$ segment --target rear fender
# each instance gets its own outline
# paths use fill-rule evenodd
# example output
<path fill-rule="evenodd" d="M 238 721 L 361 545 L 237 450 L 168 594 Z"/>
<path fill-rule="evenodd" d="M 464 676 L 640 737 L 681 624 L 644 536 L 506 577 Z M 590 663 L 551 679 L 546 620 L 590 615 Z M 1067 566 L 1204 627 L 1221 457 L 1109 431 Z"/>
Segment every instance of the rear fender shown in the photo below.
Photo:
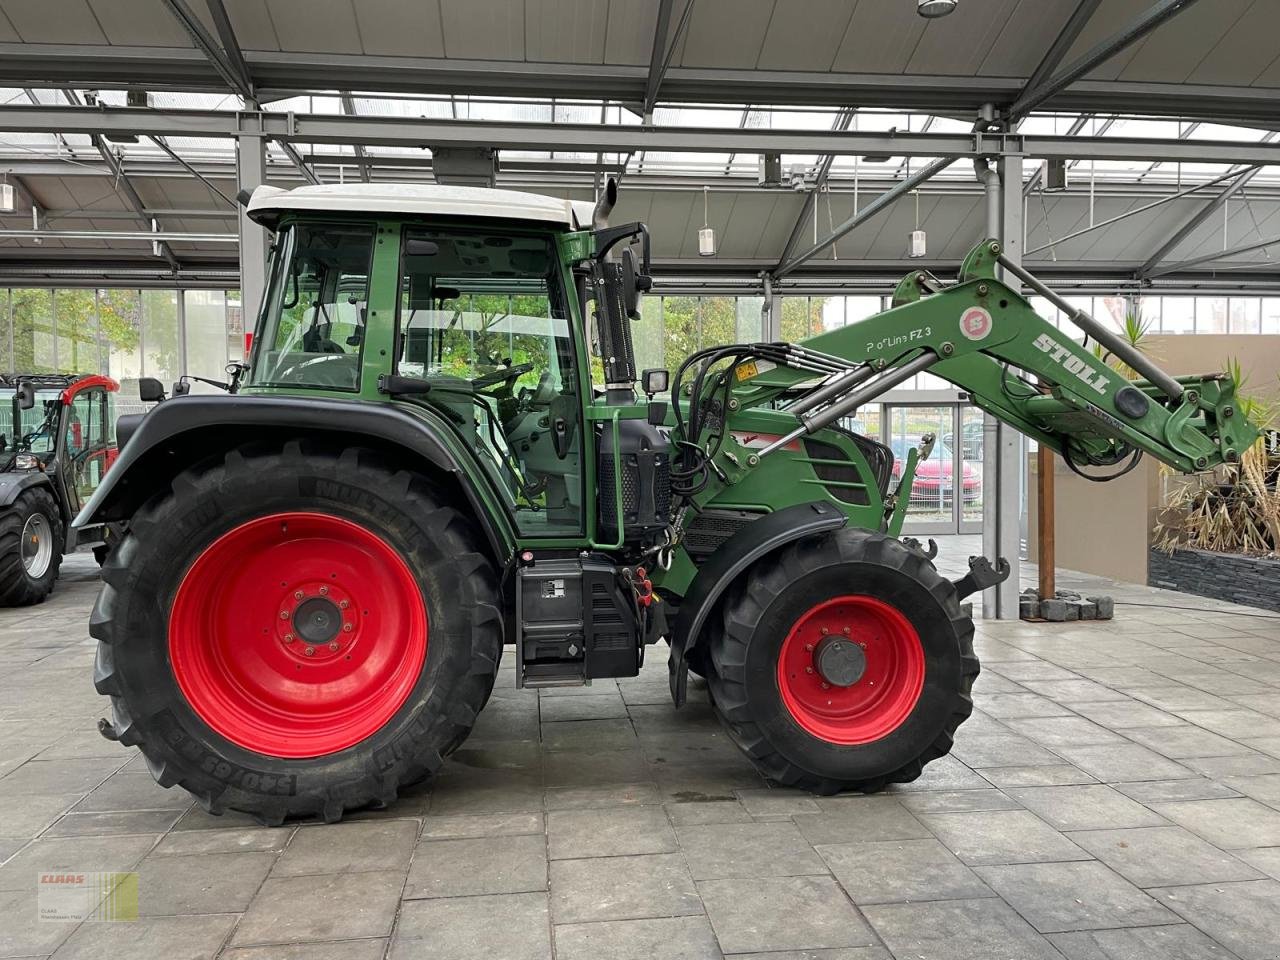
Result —
<path fill-rule="evenodd" d="M 848 517 L 829 502 L 812 502 L 788 507 L 766 515 L 748 524 L 723 543 L 700 567 L 681 602 L 671 638 L 669 665 L 671 694 L 676 707 L 683 705 L 687 697 L 688 655 L 703 642 L 702 630 L 730 584 L 756 561 L 794 541 L 845 526 Z"/>
<path fill-rule="evenodd" d="M 504 564 L 514 548 L 512 519 L 488 507 L 474 477 L 485 477 L 480 465 L 466 462 L 443 439 L 450 428 L 442 421 L 435 423 L 429 412 L 411 413 L 391 403 L 373 403 L 323 398 L 249 395 L 190 395 L 158 404 L 127 431 L 128 439 L 113 466 L 73 524 L 78 528 L 97 523 L 126 520 L 152 496 L 168 490 L 174 476 L 196 463 L 255 440 L 321 437 L 341 445 L 358 445 L 391 452 L 418 468 L 445 476 L 466 496 L 499 564 Z"/>
<path fill-rule="evenodd" d="M 49 476 L 38 470 L 33 471 L 6 473 L 0 474 L 0 507 L 7 507 L 12 505 L 22 493 L 29 489 L 42 486 L 48 488 L 57 500 L 57 493 Z"/>

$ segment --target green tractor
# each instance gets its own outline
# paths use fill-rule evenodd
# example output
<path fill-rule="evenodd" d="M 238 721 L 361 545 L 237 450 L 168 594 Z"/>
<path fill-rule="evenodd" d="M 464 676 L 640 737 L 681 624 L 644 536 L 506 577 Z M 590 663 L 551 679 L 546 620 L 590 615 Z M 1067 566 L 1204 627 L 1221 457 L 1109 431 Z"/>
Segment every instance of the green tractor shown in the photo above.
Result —
<path fill-rule="evenodd" d="M 961 581 L 944 579 L 919 544 L 899 537 L 916 464 L 929 450 L 911 450 L 896 477 L 890 449 L 841 425 L 857 408 L 925 369 L 965 389 L 977 405 L 1087 470 L 1120 468 L 1146 452 L 1184 472 L 1233 461 L 1256 440 L 1224 376 L 1172 379 L 1085 314 L 1074 315 L 1083 330 L 1149 379 L 1132 383 L 1037 316 L 1017 288 L 997 279 L 998 242 L 977 245 L 950 286 L 919 272 L 901 282 L 890 311 L 802 342 L 734 344 L 697 351 L 674 372 L 636 369 L 630 325 L 649 282 L 649 237 L 643 224 L 607 225 L 617 188 L 611 182 L 597 205 L 484 189 L 366 185 L 259 188 L 247 213 L 274 232 L 268 283 L 248 361 L 225 395 L 176 396 L 120 424 L 121 459 L 77 520 L 80 524 L 127 523 L 128 533 L 108 557 L 90 631 L 98 640 L 95 686 L 113 702 L 104 735 L 141 749 L 158 783 L 186 787 L 209 811 L 243 810 L 268 823 L 392 802 L 402 787 L 432 775 L 464 740 L 489 697 L 506 646 L 520 687 L 586 684 L 597 678 L 636 676 L 648 645 L 667 640 L 673 702 L 684 703 L 690 670 L 702 675 L 727 733 L 771 780 L 825 794 L 911 780 L 950 748 L 979 669 L 963 599 L 1009 575 L 1007 563 L 976 558 Z M 1008 274 L 1054 297 L 1011 261 Z"/>

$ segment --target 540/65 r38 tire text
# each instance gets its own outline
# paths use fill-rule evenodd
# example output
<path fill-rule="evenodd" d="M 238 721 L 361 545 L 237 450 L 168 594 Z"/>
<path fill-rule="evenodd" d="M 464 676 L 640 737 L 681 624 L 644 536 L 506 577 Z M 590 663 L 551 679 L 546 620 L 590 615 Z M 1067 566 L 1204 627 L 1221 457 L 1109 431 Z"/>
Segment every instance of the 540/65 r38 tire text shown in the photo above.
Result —
<path fill-rule="evenodd" d="M 133 518 L 127 536 L 108 557 L 90 631 L 99 641 L 94 682 L 112 700 L 114 727 L 122 743 L 139 745 L 158 783 L 186 787 L 209 810 L 237 809 L 274 824 L 292 815 L 338 819 L 346 809 L 392 801 L 400 788 L 432 774 L 468 734 L 493 685 L 503 638 L 495 575 L 471 523 L 422 477 L 389 467 L 370 451 L 309 449 L 293 441 L 278 448 L 239 450 L 177 476 L 169 493 L 150 502 Z"/>

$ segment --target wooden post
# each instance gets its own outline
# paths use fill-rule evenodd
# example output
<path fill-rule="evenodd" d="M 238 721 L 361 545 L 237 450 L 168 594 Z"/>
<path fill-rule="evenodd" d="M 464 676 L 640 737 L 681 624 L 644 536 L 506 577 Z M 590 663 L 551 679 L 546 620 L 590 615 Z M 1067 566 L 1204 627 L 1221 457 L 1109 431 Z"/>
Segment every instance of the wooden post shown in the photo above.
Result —
<path fill-rule="evenodd" d="M 1038 515 L 1037 520 L 1039 588 L 1041 600 L 1053 598 L 1056 590 L 1055 577 L 1056 550 L 1055 545 L 1054 452 L 1042 443 L 1038 447 L 1037 462 L 1037 493 Z"/>

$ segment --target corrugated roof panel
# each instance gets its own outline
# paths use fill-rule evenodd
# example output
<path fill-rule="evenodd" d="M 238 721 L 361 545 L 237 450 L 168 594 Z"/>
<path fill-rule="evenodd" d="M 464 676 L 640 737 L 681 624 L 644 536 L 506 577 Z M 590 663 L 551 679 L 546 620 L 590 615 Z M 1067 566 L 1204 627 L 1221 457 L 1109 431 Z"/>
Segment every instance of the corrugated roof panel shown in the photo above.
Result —
<path fill-rule="evenodd" d="M 600 0 L 608 5 L 604 62 L 612 64 L 638 65 L 647 64 L 650 56 L 657 15 L 657 3 L 637 3 L 632 0 Z M 684 0 L 680 0 L 674 6 L 682 10 Z"/>
<path fill-rule="evenodd" d="M 1150 7 L 1153 0 L 1107 0 L 1100 6 L 1064 58 L 1063 65 L 1070 64 L 1102 41 L 1112 36 Z M 1088 75 L 1092 79 L 1114 79 L 1133 56 L 1138 46 L 1145 41 L 1139 43 L 1122 52 Z"/>
<path fill-rule="evenodd" d="M 771 18 L 758 63 L 759 69 L 780 70 L 826 70 L 834 59 L 853 15 L 855 5 L 846 0 L 813 0 L 800 4 L 784 1 Z"/>
<path fill-rule="evenodd" d="M 261 0 L 224 0 L 231 23 L 242 49 L 247 50 L 280 50 L 281 46 L 268 6 Z M 282 24 L 282 29 L 287 28 L 287 24 Z"/>
<path fill-rule="evenodd" d="M 609 5 L 598 0 L 525 0 L 526 58 L 531 61 L 591 63 L 603 63 Z"/>
<path fill-rule="evenodd" d="M 682 66 L 697 68 L 755 68 L 774 9 L 775 0 L 698 0 L 690 17 L 677 62 Z"/>
<path fill-rule="evenodd" d="M 282 50 L 289 52 L 307 52 L 361 54 L 360 36 L 351 0 L 266 0 Z"/>
<path fill-rule="evenodd" d="M 1153 32 L 1146 41 L 1136 46 L 1135 53 L 1118 75 L 1121 81 L 1184 82 L 1256 0 L 1214 0 L 1214 2 L 1193 4 Z M 1264 0 L 1274 8 L 1276 0 Z M 1272 16 L 1273 21 L 1280 25 L 1280 17 Z M 1259 70 L 1266 62 L 1257 64 Z"/>
<path fill-rule="evenodd" d="M 1253 4 L 1234 24 L 1186 78 L 1189 83 L 1224 84 L 1251 86 L 1274 63 L 1280 61 L 1280 45 L 1277 40 L 1280 35 L 1280 6 L 1271 0 Z"/>
<path fill-rule="evenodd" d="M 401 0 L 359 0 L 354 7 L 364 52 L 370 55 L 407 56 L 437 58 L 444 56 L 439 0 L 418 0 L 407 4 Z"/>
<path fill-rule="evenodd" d="M 2 0 L 0 7 L 22 41 L 29 43 L 100 44 L 107 40 L 86 0 Z M 163 12 L 157 9 L 157 16 Z"/>
<path fill-rule="evenodd" d="M 88 0 L 108 42 L 119 45 L 188 47 L 192 46 L 192 41 L 175 17 L 153 0 Z"/>
<path fill-rule="evenodd" d="M 1019 0 L 966 0 L 955 16 L 929 21 L 908 63 L 907 72 L 921 75 L 940 74 L 967 76 L 976 74 L 996 43 Z M 909 10 L 910 4 L 898 4 Z"/>
<path fill-rule="evenodd" d="M 928 22 L 915 14 L 911 4 L 896 0 L 859 0 L 831 69 L 838 72 L 903 74 Z M 941 65 L 934 73 L 948 73 Z"/>
<path fill-rule="evenodd" d="M 1054 42 L 1078 5 L 1079 0 L 1019 0 L 1001 20 L 997 39 L 987 52 L 977 71 L 981 76 L 1030 77 Z M 964 13 L 970 15 L 967 3 Z"/>
<path fill-rule="evenodd" d="M 445 55 L 452 58 L 505 60 L 525 60 L 524 42 L 525 24 L 523 4 L 514 5 L 508 0 L 440 0 L 444 37 Z"/>

